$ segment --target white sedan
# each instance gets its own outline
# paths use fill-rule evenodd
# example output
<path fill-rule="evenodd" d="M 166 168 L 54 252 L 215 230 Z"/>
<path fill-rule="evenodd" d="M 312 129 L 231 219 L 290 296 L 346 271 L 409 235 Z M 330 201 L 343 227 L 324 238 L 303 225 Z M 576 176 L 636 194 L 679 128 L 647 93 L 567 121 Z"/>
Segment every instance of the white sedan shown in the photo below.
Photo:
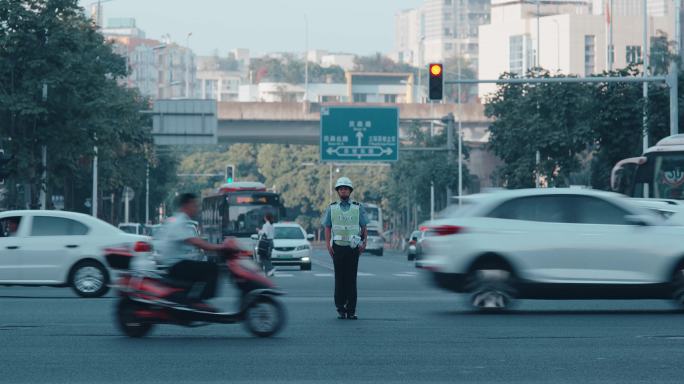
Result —
<path fill-rule="evenodd" d="M 667 225 L 661 218 L 620 195 L 600 191 L 565 189 L 535 189 L 510 191 L 479 195 L 475 202 L 452 213 L 450 217 L 430 222 L 426 226 L 434 235 L 423 244 L 426 257 L 416 264 L 428 272 L 433 282 L 439 287 L 461 293 L 469 293 L 472 306 L 481 309 L 504 309 L 515 298 L 536 299 L 673 299 L 682 305 L 684 301 L 684 244 L 681 240 L 681 227 Z"/>
<path fill-rule="evenodd" d="M 299 224 L 293 223 L 276 223 L 274 226 L 274 242 L 271 258 L 273 266 L 300 266 L 300 270 L 311 270 L 311 251 L 312 247 L 310 241 L 315 237 L 311 234 L 307 235 L 303 228 Z M 252 240 L 258 240 L 258 235 L 252 235 Z"/>
<path fill-rule="evenodd" d="M 20 210 L 0 212 L 0 285 L 70 286 L 81 297 L 99 297 L 108 292 L 111 272 L 104 257 L 104 249 L 112 247 L 124 247 L 139 256 L 145 258 L 150 256 L 151 246 L 147 237 L 138 235 L 128 234 L 105 222 L 87 215 L 73 212 L 37 210 Z"/>

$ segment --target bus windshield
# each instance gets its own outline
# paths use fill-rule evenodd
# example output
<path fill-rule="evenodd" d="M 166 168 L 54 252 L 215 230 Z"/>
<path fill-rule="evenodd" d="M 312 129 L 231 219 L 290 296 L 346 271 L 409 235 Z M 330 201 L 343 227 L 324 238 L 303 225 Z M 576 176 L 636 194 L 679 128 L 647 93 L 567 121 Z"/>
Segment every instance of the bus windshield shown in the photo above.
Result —
<path fill-rule="evenodd" d="M 684 186 L 684 153 L 676 152 L 666 153 L 657 154 L 652 158 L 654 167 L 653 190 L 653 197 L 658 198 L 683 199 L 682 190 Z"/>
<path fill-rule="evenodd" d="M 257 233 L 257 229 L 263 225 L 263 219 L 266 213 L 272 213 L 277 219 L 278 215 L 277 210 L 273 209 L 273 207 L 266 205 L 231 205 L 228 211 L 227 220 L 224 221 L 224 226 L 223 231 L 224 235 L 232 236 L 241 235 L 249 235 Z"/>
<path fill-rule="evenodd" d="M 202 204 L 202 232 L 214 243 L 221 242 L 226 236 L 247 237 L 257 233 L 257 229 L 263 225 L 266 213 L 271 213 L 276 221 L 280 220 L 283 207 L 279 195 L 275 193 L 256 191 L 241 191 L 205 197 Z"/>

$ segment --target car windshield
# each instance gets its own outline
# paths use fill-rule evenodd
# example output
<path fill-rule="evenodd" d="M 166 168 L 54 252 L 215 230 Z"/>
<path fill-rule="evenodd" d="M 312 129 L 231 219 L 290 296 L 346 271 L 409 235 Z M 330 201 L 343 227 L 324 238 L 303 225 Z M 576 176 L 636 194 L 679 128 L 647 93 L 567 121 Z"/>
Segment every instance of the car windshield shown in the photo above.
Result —
<path fill-rule="evenodd" d="M 286 239 L 290 240 L 303 239 L 305 238 L 303 233 L 301 229 L 297 227 L 280 227 L 276 226 L 274 229 L 274 233 L 275 239 Z"/>
<path fill-rule="evenodd" d="M 369 230 L 371 229 L 367 230 L 368 236 L 380 236 L 379 232 L 376 230 Z"/>

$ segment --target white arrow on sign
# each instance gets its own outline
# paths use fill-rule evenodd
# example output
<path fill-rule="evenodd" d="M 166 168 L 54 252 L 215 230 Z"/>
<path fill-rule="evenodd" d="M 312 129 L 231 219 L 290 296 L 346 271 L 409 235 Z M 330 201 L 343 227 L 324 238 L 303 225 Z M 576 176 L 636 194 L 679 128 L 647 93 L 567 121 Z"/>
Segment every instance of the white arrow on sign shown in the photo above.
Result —
<path fill-rule="evenodd" d="M 330 146 L 327 150 L 327 152 L 330 156 L 331 155 L 337 152 L 336 150 L 331 147 Z"/>
<path fill-rule="evenodd" d="M 364 136 L 363 132 L 359 131 L 356 134 L 357 142 L 357 146 L 361 147 L 362 145 L 362 140 Z"/>

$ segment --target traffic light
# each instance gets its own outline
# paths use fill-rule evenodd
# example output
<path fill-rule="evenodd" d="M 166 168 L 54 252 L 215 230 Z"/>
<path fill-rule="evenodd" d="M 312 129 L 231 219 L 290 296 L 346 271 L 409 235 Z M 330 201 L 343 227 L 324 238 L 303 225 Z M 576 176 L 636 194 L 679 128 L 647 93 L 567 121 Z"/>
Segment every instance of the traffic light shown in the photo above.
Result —
<path fill-rule="evenodd" d="M 433 63 L 429 65 L 429 100 L 443 100 L 443 65 L 440 63 Z"/>
<path fill-rule="evenodd" d="M 227 165 L 226 168 L 226 182 L 228 183 L 232 183 L 234 180 L 234 176 L 235 166 L 233 165 Z"/>

